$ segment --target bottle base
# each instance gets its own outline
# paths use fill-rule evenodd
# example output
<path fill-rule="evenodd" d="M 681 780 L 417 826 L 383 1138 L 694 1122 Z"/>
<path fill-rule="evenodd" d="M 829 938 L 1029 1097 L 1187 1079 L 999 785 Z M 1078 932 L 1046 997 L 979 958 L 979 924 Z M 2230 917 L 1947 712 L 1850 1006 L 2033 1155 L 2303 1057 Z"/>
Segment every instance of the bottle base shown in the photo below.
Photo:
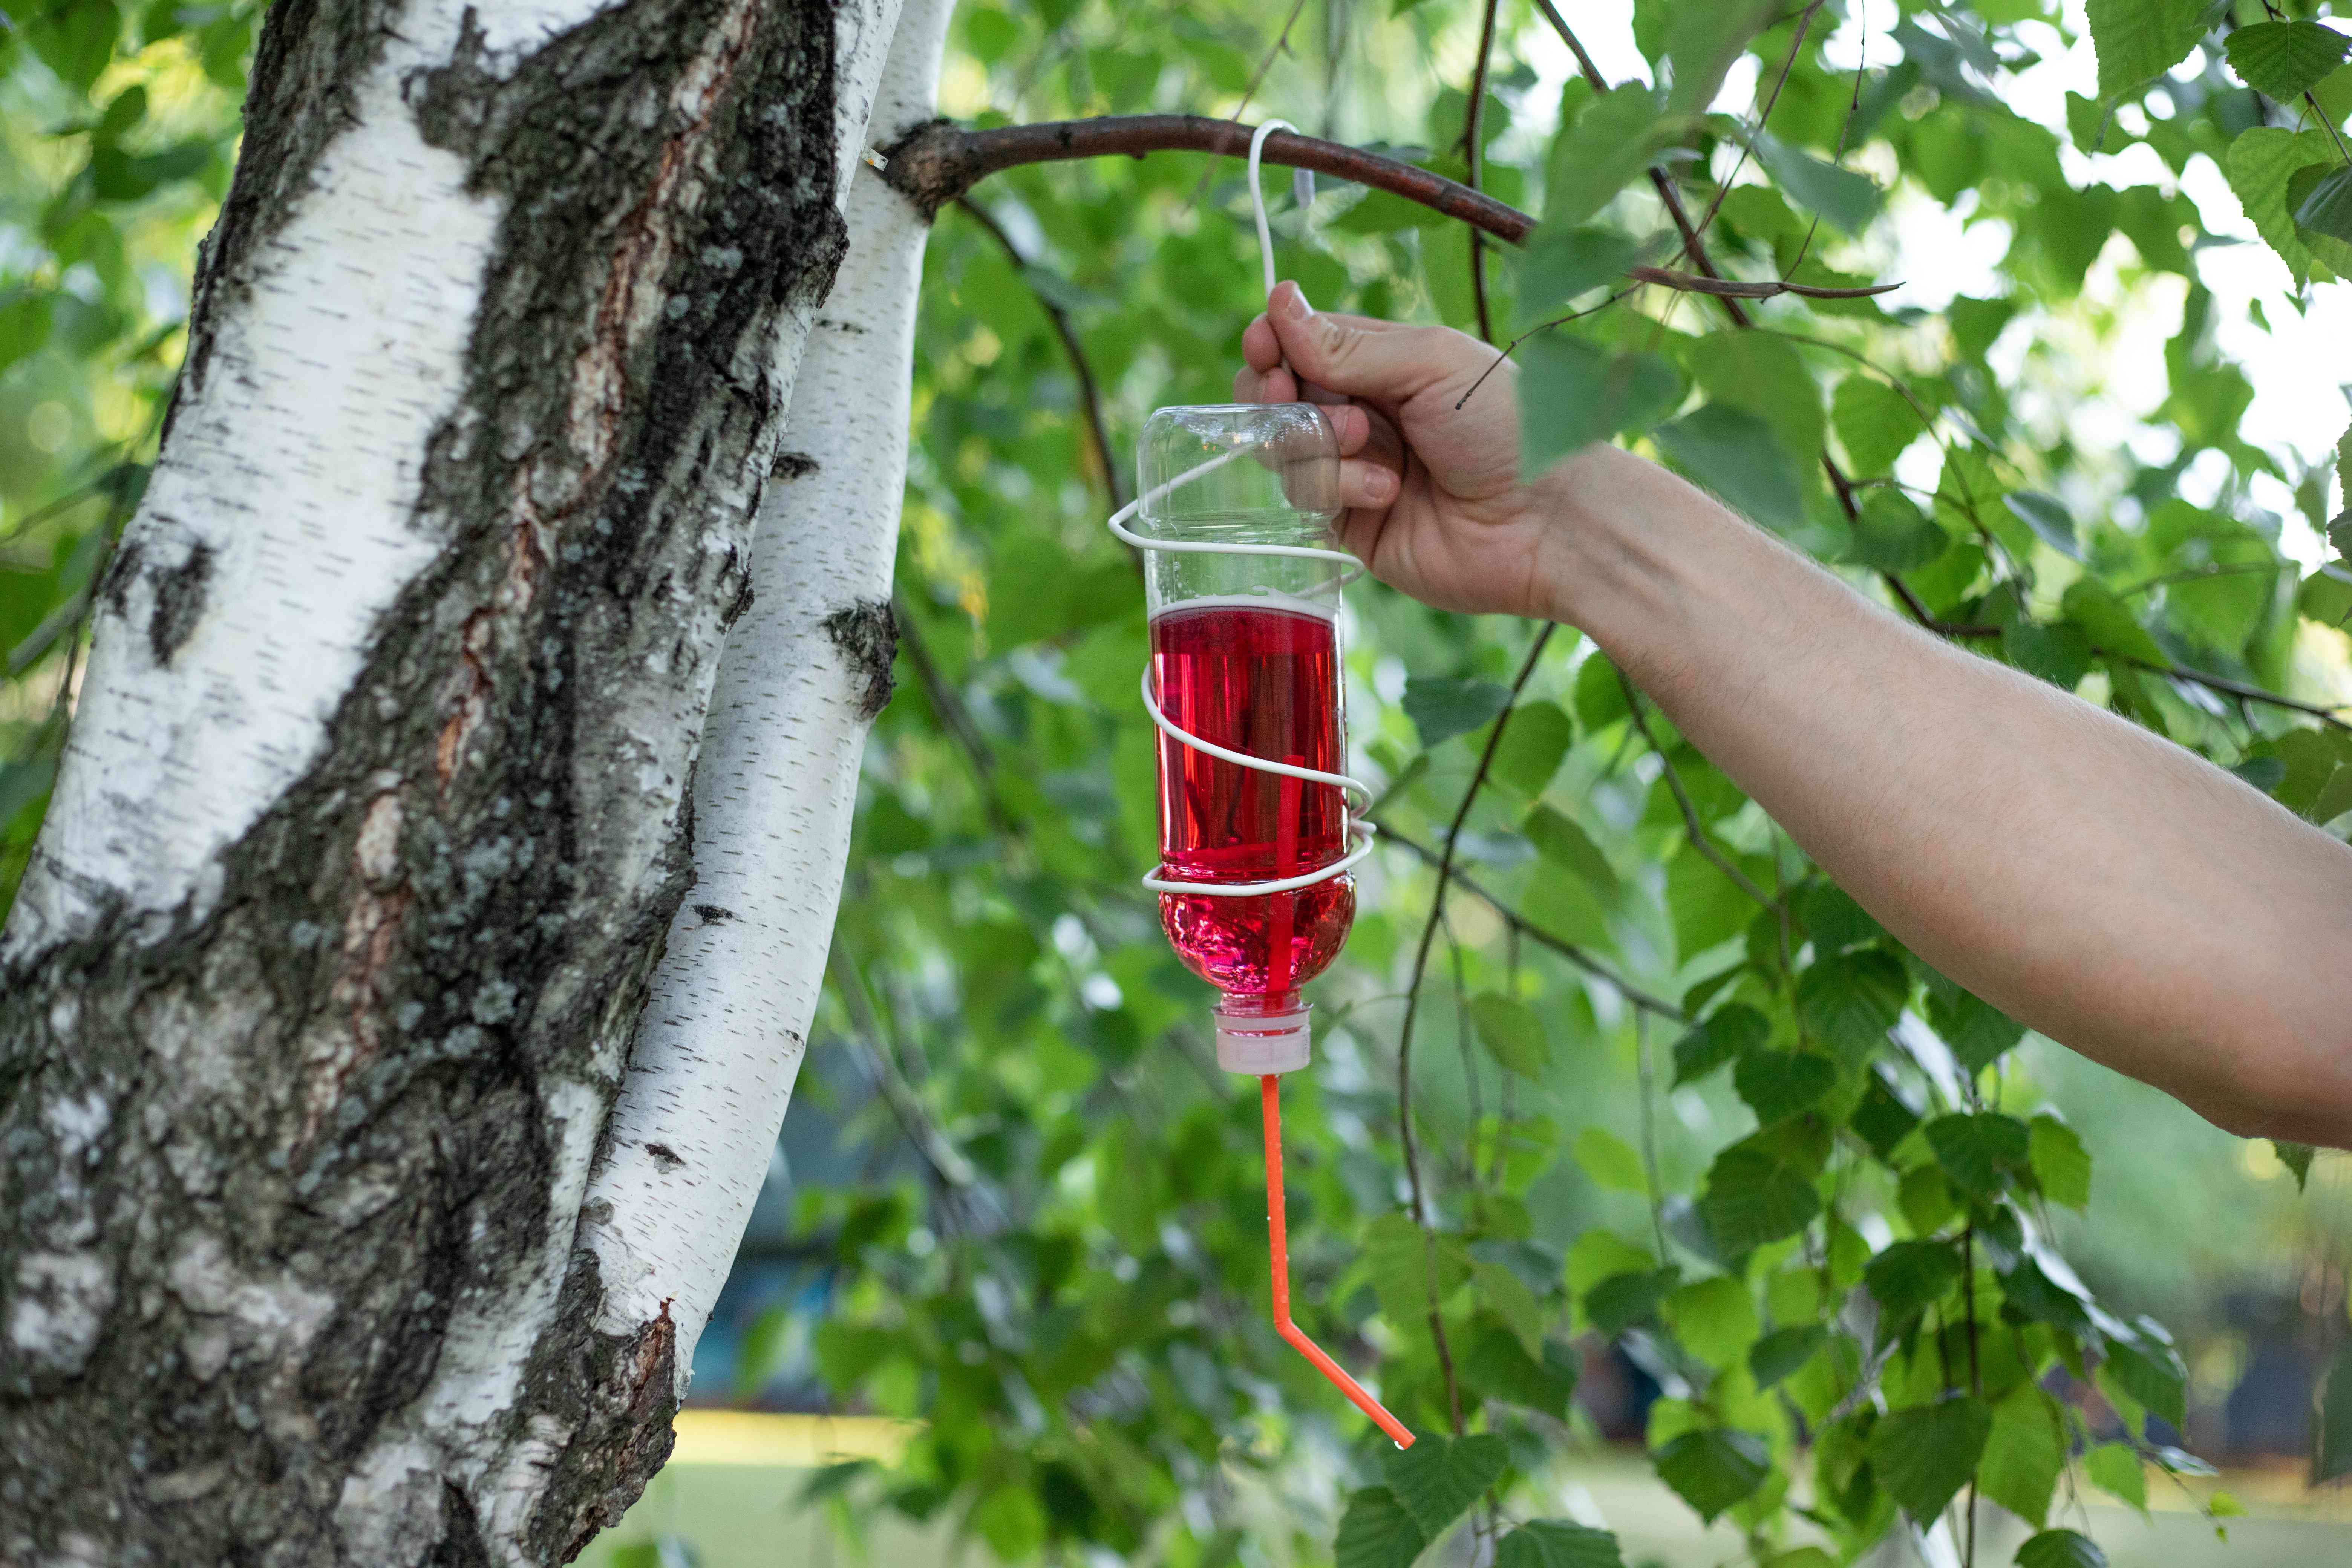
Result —
<path fill-rule="evenodd" d="M 1240 999 L 1228 997 L 1212 1007 L 1218 1066 L 1230 1072 L 1259 1077 L 1298 1070 L 1308 1065 L 1311 1048 L 1309 1017 L 1312 1005 L 1305 1002 L 1277 1012 L 1243 1012 L 1231 1005 Z"/>

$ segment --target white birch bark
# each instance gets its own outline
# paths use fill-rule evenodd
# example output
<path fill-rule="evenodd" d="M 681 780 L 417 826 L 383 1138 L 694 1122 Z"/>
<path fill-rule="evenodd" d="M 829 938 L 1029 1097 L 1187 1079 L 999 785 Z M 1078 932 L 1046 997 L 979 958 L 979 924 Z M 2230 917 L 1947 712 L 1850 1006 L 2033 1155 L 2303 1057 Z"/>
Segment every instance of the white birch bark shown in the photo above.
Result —
<path fill-rule="evenodd" d="M 582 1239 L 600 1258 L 606 1333 L 627 1334 L 666 1311 L 677 1326 L 678 1392 L 756 1200 L 801 1062 L 821 986 L 845 866 L 862 745 L 889 688 L 891 577 L 906 471 L 913 335 L 928 220 L 870 170 L 859 169 L 848 189 L 849 252 L 812 334 L 793 395 L 778 474 L 758 515 L 752 557 L 753 604 L 727 638 L 695 783 L 695 885 L 674 921 L 590 1194 Z M 882 146 L 932 116 L 950 0 L 906 0 L 864 142 Z"/>

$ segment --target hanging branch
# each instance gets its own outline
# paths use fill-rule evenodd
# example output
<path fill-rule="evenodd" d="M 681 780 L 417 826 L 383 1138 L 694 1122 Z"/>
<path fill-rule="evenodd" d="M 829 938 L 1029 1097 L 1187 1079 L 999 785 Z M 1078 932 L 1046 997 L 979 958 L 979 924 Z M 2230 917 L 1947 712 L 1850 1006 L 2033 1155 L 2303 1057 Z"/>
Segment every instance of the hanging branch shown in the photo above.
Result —
<path fill-rule="evenodd" d="M 1522 936 L 1552 952 L 1616 991 L 1628 1004 L 1646 1013 L 1677 1022 L 1686 1021 L 1685 1014 L 1674 1004 L 1633 985 L 1583 950 L 1531 921 L 1517 909 L 1457 867 L 1451 874 L 1451 885 L 1485 902 L 1516 935 Z M 1423 843 L 1381 819 L 1366 819 L 1377 830 L 1381 843 L 1402 847 L 1434 868 L 1444 859 L 1438 849 Z"/>
<path fill-rule="evenodd" d="M 1466 110 L 1464 140 L 1469 189 L 1479 190 L 1483 169 L 1483 111 L 1500 0 L 1486 0 Z M 1469 267 L 1477 327 L 1482 340 L 1491 342 L 1495 340 L 1486 283 L 1485 237 L 1476 228 L 1468 230 Z"/>
<path fill-rule="evenodd" d="M 1454 816 L 1439 862 L 1430 912 L 1417 945 L 1400 1035 L 1398 1063 L 1398 1115 L 1403 1159 L 1407 1173 L 1412 1219 L 1423 1230 L 1429 1257 L 1431 1295 L 1429 1319 L 1457 1436 L 1464 1429 L 1460 1394 L 1437 1300 L 1433 1234 L 1430 1228 L 1413 1131 L 1410 1083 L 1412 1037 L 1431 947 L 1443 915 L 1459 837 L 1475 799 L 1484 785 L 1518 698 L 1534 671 L 1558 624 L 1547 623 L 1535 637 L 1510 689 L 1509 702 L 1495 721 L 1472 779 Z"/>
<path fill-rule="evenodd" d="M 1097 383 L 1088 357 L 1067 310 L 1032 280 L 1031 293 L 1059 335 L 1080 386 L 1081 401 L 1096 455 L 1113 510 L 1125 503 L 1126 497 L 1108 435 Z M 991 214 L 964 195 L 958 195 L 953 202 L 992 236 L 1025 279 L 1034 266 Z"/>
<path fill-rule="evenodd" d="M 1727 299 L 1764 299 L 1784 294 L 1827 300 L 1864 298 L 1891 292 L 1904 286 L 1900 282 L 1864 287 L 1825 287 L 1777 279 L 1751 280 L 1725 279 L 1710 273 L 1702 277 L 1671 268 L 1643 265 L 1630 268 L 1625 275 L 1638 281 L 1655 284 L 1685 292 Z"/>
<path fill-rule="evenodd" d="M 1640 694 L 1621 671 L 1617 677 L 1628 703 L 1630 715 L 1640 733 L 1660 759 L 1665 779 L 1681 815 L 1689 843 L 1743 893 L 1767 910 L 1778 910 L 1779 903 L 1736 866 L 1707 836 L 1676 769 L 1657 740 L 1644 712 Z"/>

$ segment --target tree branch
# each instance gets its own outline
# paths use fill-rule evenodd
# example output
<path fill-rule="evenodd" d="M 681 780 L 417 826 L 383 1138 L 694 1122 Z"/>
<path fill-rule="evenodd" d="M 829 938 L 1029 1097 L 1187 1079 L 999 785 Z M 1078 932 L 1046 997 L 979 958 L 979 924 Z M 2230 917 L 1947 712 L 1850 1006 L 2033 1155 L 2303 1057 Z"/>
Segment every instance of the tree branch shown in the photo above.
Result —
<path fill-rule="evenodd" d="M 1141 157 L 1156 152 L 1190 151 L 1245 157 L 1254 128 L 1204 116 L 1168 114 L 1107 117 L 975 130 L 940 120 L 919 127 L 887 150 L 884 177 L 929 216 L 991 174 L 1021 165 L 1114 155 Z M 1305 168 L 1390 192 L 1517 245 L 1537 226 L 1535 218 L 1459 184 L 1411 164 L 1339 143 L 1288 132 L 1275 132 L 1264 142 L 1262 160 L 1276 165 Z"/>
<path fill-rule="evenodd" d="M 1057 331 L 1078 381 L 1082 405 L 1113 510 L 1125 503 L 1126 497 L 1108 435 L 1098 386 L 1088 357 L 1068 312 L 1047 294 L 1032 284 L 1032 295 Z M 958 195 L 954 204 L 979 223 L 996 241 L 1014 266 L 1025 274 L 1034 265 L 991 214 L 966 196 Z"/>
<path fill-rule="evenodd" d="M 1785 294 L 1818 299 L 1846 299 L 1864 298 L 1890 292 L 1903 286 L 1899 281 L 1882 285 L 1847 288 L 1833 288 L 1773 279 L 1749 281 L 1721 279 L 1711 272 L 1703 277 L 1678 270 L 1651 266 L 1634 266 L 1625 275 L 1642 282 L 1657 284 L 1682 291 L 1726 299 L 1765 299 Z"/>

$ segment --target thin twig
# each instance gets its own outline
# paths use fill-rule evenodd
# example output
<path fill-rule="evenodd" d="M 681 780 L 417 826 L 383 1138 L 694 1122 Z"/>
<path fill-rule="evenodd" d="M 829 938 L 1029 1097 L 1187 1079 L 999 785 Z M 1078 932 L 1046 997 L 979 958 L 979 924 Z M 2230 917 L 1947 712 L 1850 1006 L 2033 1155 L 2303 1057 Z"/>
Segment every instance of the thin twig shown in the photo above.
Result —
<path fill-rule="evenodd" d="M 2340 715 L 2352 710 L 2352 704 L 2321 705 L 2302 701 L 2222 676 L 2180 665 L 2167 666 L 2128 657 L 2121 661 L 2137 668 L 2168 678 L 2183 680 L 2221 693 L 2315 717 L 2334 727 L 2352 731 L 2352 725 Z"/>
<path fill-rule="evenodd" d="M 1620 671 L 1618 679 L 1628 702 L 1630 714 L 1644 740 L 1659 756 L 1665 779 L 1684 821 L 1687 838 L 1700 854 L 1717 867 L 1742 892 L 1768 910 L 1778 909 L 1777 902 L 1735 865 L 1708 837 L 1676 770 L 1651 728 L 1639 693 Z"/>
<path fill-rule="evenodd" d="M 1696 235 L 1703 237 L 1762 135 L 1792 69 L 1813 19 L 1824 0 L 1812 0 L 1798 17 L 1792 40 L 1772 86 L 1758 110 L 1755 127 L 1741 148 L 1739 155 L 1728 175 L 1717 186 L 1717 191 L 1696 226 Z"/>
<path fill-rule="evenodd" d="M 1649 1050 L 1646 1015 L 1637 1010 L 1634 1016 L 1638 1074 L 1641 1100 L 1640 1130 L 1644 1173 L 1648 1189 L 1649 1207 L 1659 1264 L 1664 1266 L 1669 1259 L 1663 1217 L 1664 1189 L 1656 1151 L 1654 1122 L 1654 1075 Z"/>
<path fill-rule="evenodd" d="M 1231 123 L 1237 128 L 1276 59 L 1286 50 L 1291 31 L 1304 7 L 1305 0 L 1293 0 L 1293 4 L 1275 41 L 1256 67 L 1231 119 Z M 1216 166 L 1213 164 L 1203 170 L 1202 177 L 1186 201 L 1187 209 L 1198 205 L 1213 174 Z"/>
<path fill-rule="evenodd" d="M 1486 0 L 1465 117 L 1465 140 L 1468 187 L 1475 191 L 1480 189 L 1483 169 L 1483 107 L 1500 0 Z M 1468 231 L 1469 266 L 1479 337 L 1491 343 L 1494 340 L 1486 272 L 1485 237 L 1474 227 Z"/>
<path fill-rule="evenodd" d="M 1727 279 L 1710 275 L 1699 276 L 1670 268 L 1644 265 L 1630 268 L 1626 275 L 1641 282 L 1653 283 L 1682 291 L 1727 299 L 1766 299 L 1786 294 L 1815 299 L 1859 299 L 1887 293 L 1904 287 L 1900 281 L 1879 285 L 1835 288 L 1790 282 L 1782 279 L 1755 280 Z"/>
<path fill-rule="evenodd" d="M 1518 698 L 1534 671 L 1558 625 L 1548 622 L 1535 637 L 1510 689 L 1509 702 L 1496 719 L 1475 770 L 1452 820 L 1439 863 L 1431 908 L 1417 945 L 1400 1034 L 1398 1058 L 1398 1117 L 1412 1217 L 1423 1229 L 1430 1250 L 1430 1321 L 1457 1436 L 1464 1430 L 1460 1395 L 1437 1300 L 1433 1234 L 1430 1226 L 1412 1125 L 1411 1068 L 1412 1038 L 1430 950 L 1442 916 L 1460 834 L 1477 795 L 1483 788 Z"/>
<path fill-rule="evenodd" d="M 1502 898 L 1457 867 L 1451 875 L 1451 885 L 1486 903 L 1511 931 L 1552 952 L 1619 993 L 1632 1006 L 1676 1022 L 1686 1021 L 1679 1006 L 1633 984 L 1578 946 L 1537 925 Z M 1440 851 L 1381 819 L 1366 818 L 1376 830 L 1381 843 L 1402 847 L 1434 868 L 1444 859 Z"/>
<path fill-rule="evenodd" d="M 1045 291 L 1031 284 L 1031 295 L 1048 318 L 1061 340 L 1079 384 L 1081 402 L 1103 481 L 1114 510 L 1125 504 L 1126 496 L 1107 430 L 1098 386 L 1089 359 L 1068 312 Z M 979 223 L 996 241 L 1024 279 L 1036 264 L 1024 256 L 1007 231 L 984 209 L 966 196 L 959 195 L 954 204 Z"/>
<path fill-rule="evenodd" d="M 1496 358 L 1480 374 L 1456 402 L 1454 408 L 1458 412 L 1483 384 L 1527 341 L 1541 332 L 1608 309 L 1638 290 L 1643 285 L 1637 283 L 1615 291 L 1601 302 L 1540 323 L 1521 333 L 1498 351 Z"/>

